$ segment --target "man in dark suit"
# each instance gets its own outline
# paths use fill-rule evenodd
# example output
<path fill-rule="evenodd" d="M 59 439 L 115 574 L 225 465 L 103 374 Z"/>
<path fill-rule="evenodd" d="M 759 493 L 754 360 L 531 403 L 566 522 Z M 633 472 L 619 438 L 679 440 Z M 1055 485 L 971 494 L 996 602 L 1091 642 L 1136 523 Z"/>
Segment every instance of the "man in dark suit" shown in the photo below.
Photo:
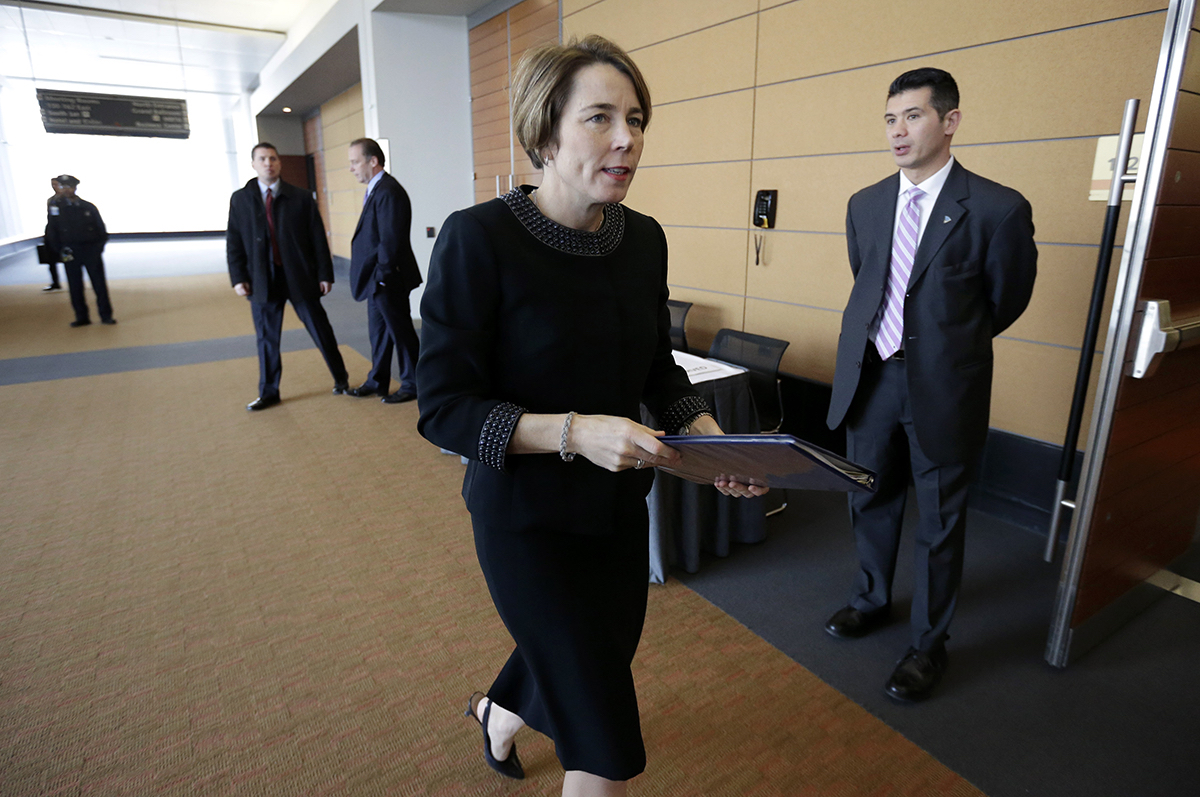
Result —
<path fill-rule="evenodd" d="M 97 310 L 102 324 L 116 325 L 108 292 L 102 254 L 109 236 L 102 218 L 95 205 L 76 196 L 76 188 L 80 181 L 72 175 L 64 174 L 56 178 L 62 191 L 56 203 L 48 204 L 48 220 L 45 237 L 45 244 L 61 258 L 64 264 L 75 320 L 70 323 L 70 327 L 80 327 L 92 324 L 84 292 L 83 273 L 85 268 L 96 297 Z"/>
<path fill-rule="evenodd" d="M 372 370 L 363 384 L 346 392 L 361 397 L 379 395 L 384 403 L 394 404 L 410 401 L 416 397 L 416 366 L 419 344 L 410 313 L 409 293 L 422 283 L 422 278 L 411 246 L 410 231 L 412 212 L 409 197 L 399 182 L 384 170 L 385 154 L 374 139 L 363 138 L 353 141 L 349 148 L 349 168 L 359 182 L 367 186 L 362 212 L 352 240 L 351 289 L 356 301 L 367 301 L 369 332 L 372 350 Z M 396 393 L 388 394 L 393 350 L 397 351 L 400 385 Z"/>
<path fill-rule="evenodd" d="M 968 486 L 987 436 L 993 364 L 992 338 L 1010 326 L 1027 307 L 1034 283 L 1037 257 L 1031 207 L 1019 193 L 965 170 L 950 154 L 951 139 L 960 122 L 958 85 L 942 70 L 927 68 L 904 73 L 890 85 L 884 118 L 888 145 L 901 172 L 855 194 L 848 203 L 847 226 L 849 258 L 855 281 L 843 318 L 828 423 L 831 429 L 846 421 L 849 458 L 878 473 L 876 493 L 850 493 L 850 508 L 859 562 L 849 604 L 831 617 L 825 629 L 835 637 L 857 638 L 888 621 L 904 506 L 911 480 L 919 509 L 910 625 L 911 645 L 884 688 L 896 700 L 911 701 L 928 697 L 949 663 L 945 646 L 961 583 Z"/>
<path fill-rule="evenodd" d="M 348 375 L 333 331 L 319 298 L 331 291 L 334 280 L 332 260 L 318 208 L 310 193 L 280 180 L 281 162 L 275 147 L 263 141 L 252 149 L 252 165 L 258 176 L 232 195 L 227 228 L 227 261 L 234 292 L 249 299 L 255 325 L 260 363 L 259 396 L 246 407 L 253 412 L 280 403 L 279 386 L 281 371 L 280 342 L 285 302 L 289 301 L 326 361 L 334 380 L 333 394 L 343 394 L 348 388 Z"/>

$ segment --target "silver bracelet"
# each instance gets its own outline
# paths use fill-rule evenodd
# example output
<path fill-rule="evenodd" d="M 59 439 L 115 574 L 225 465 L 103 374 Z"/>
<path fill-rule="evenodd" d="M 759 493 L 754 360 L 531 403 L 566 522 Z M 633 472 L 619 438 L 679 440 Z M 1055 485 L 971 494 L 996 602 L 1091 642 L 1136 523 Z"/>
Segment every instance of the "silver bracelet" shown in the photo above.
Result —
<path fill-rule="evenodd" d="M 576 457 L 575 453 L 568 453 L 566 449 L 568 436 L 571 425 L 576 413 L 572 411 L 567 413 L 562 430 L 559 450 L 560 456 L 563 461 L 570 462 Z"/>

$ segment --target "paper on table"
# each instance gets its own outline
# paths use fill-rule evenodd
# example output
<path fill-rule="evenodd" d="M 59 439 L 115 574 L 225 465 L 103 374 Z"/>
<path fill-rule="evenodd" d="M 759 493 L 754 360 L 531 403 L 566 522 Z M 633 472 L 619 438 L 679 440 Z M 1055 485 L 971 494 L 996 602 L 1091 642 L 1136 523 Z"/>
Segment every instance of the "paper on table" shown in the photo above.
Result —
<path fill-rule="evenodd" d="M 719 475 L 741 483 L 777 488 L 874 492 L 875 474 L 837 455 L 789 435 L 763 435 L 666 436 L 659 439 L 665 444 L 681 452 L 681 465 L 659 469 L 696 483 L 712 484 Z"/>
<path fill-rule="evenodd" d="M 719 379 L 743 373 L 746 369 L 716 360 L 696 356 L 689 353 L 673 350 L 674 361 L 687 372 L 689 379 L 692 384 Z"/>

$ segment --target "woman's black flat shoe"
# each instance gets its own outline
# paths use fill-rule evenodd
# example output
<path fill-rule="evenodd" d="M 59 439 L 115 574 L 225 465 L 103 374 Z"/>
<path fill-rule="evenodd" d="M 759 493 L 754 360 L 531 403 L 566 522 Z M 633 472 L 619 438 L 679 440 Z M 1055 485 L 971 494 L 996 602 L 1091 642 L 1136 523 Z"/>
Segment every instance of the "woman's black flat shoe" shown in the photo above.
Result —
<path fill-rule="evenodd" d="M 492 701 L 489 700 L 488 706 L 484 710 L 482 722 L 475 712 L 476 702 L 474 698 L 478 694 L 481 699 L 486 696 L 482 693 L 476 692 L 471 695 L 465 715 L 480 723 L 483 731 L 484 751 L 485 760 L 489 767 L 503 776 L 515 779 L 524 779 L 525 775 L 522 765 L 518 757 L 514 742 L 507 757 L 503 760 L 496 760 L 493 754 L 487 727 Z"/>

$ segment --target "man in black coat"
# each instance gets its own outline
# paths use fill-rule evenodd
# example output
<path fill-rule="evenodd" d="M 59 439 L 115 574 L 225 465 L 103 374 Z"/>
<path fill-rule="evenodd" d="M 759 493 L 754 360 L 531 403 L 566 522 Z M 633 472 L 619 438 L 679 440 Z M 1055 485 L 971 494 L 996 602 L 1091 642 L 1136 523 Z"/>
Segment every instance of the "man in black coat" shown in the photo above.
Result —
<path fill-rule="evenodd" d="M 85 268 L 96 296 L 97 311 L 103 324 L 116 324 L 108 293 L 102 254 L 108 238 L 106 227 L 96 205 L 76 197 L 76 189 L 80 181 L 72 175 L 64 174 L 55 178 L 60 185 L 61 193 L 56 202 L 48 204 L 48 221 L 45 233 L 45 242 L 62 260 L 67 277 L 71 301 L 76 319 L 70 323 L 70 327 L 82 327 L 91 323 L 83 285 L 83 272 Z"/>
<path fill-rule="evenodd" d="M 360 397 L 379 395 L 384 403 L 395 404 L 416 398 L 416 367 L 419 343 L 410 312 L 409 293 L 422 283 L 422 278 L 411 246 L 410 231 L 412 212 L 409 197 L 399 182 L 384 170 L 385 154 L 374 139 L 363 138 L 353 141 L 349 148 L 349 168 L 359 182 L 367 186 L 362 212 L 352 240 L 351 289 L 356 301 L 367 300 L 369 332 L 372 350 L 372 370 L 363 384 L 346 392 Z M 395 348 L 398 360 L 401 387 L 389 396 L 392 354 Z"/>
<path fill-rule="evenodd" d="M 951 139 L 960 122 L 958 88 L 950 74 L 928 67 L 903 74 L 889 88 L 885 117 L 887 141 L 901 172 L 855 194 L 848 203 L 847 228 L 849 258 L 855 281 L 843 318 L 828 424 L 831 429 L 846 421 L 849 458 L 878 473 L 876 493 L 850 493 L 850 507 L 860 565 L 848 605 L 830 617 L 825 630 L 841 638 L 860 637 L 888 620 L 901 526 L 909 482 L 914 483 L 919 512 L 910 625 L 911 645 L 884 688 L 888 695 L 903 702 L 925 698 L 937 684 L 949 662 L 944 645 L 961 583 L 968 486 L 987 436 L 993 365 L 992 338 L 1010 326 L 1028 306 L 1034 283 L 1037 257 L 1030 204 L 1017 192 L 965 170 L 950 154 Z"/>
<path fill-rule="evenodd" d="M 260 363 L 259 396 L 246 407 L 254 412 L 278 404 L 281 369 L 280 342 L 285 301 L 289 301 L 326 361 L 334 380 L 333 394 L 343 394 L 348 387 L 348 376 L 333 330 L 319 299 L 331 290 L 334 280 L 332 260 L 319 212 L 310 193 L 280 180 L 281 162 L 275 147 L 263 141 L 252 149 L 252 165 L 258 176 L 232 195 L 227 228 L 227 262 L 234 292 L 249 299 L 255 325 Z"/>

